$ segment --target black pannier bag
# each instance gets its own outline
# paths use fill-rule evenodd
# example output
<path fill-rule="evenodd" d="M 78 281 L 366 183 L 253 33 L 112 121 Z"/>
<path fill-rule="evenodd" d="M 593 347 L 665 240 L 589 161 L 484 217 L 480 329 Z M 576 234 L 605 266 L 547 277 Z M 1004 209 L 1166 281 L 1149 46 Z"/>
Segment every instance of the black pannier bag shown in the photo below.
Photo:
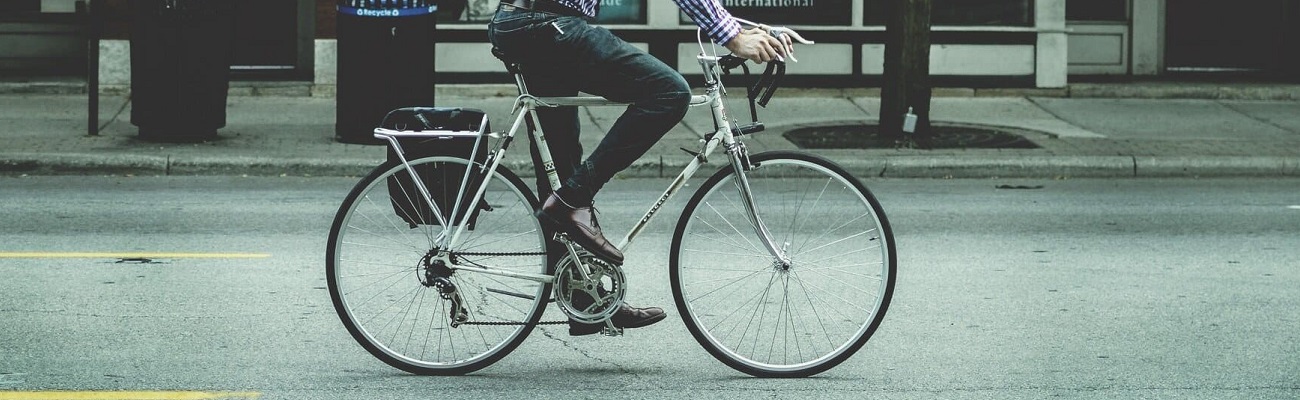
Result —
<path fill-rule="evenodd" d="M 490 129 L 484 111 L 467 108 L 418 107 L 408 107 L 394 110 L 388 113 L 381 124 L 382 128 L 401 131 L 451 131 L 484 134 Z M 476 163 L 482 166 L 487 157 L 487 139 L 479 140 L 477 152 L 474 151 L 475 137 L 438 136 L 440 137 L 399 138 L 398 141 L 408 162 L 423 157 L 439 155 L 454 156 L 469 160 L 472 154 Z M 437 162 L 413 166 L 429 192 L 431 198 L 445 219 L 450 219 L 452 215 L 450 205 L 456 201 L 466 169 L 463 165 Z M 409 173 L 403 170 L 387 179 L 388 190 L 395 213 L 413 228 L 419 225 L 438 225 L 437 219 L 421 196 Z M 480 212 L 492 210 L 485 200 L 480 200 L 468 220 L 467 228 L 473 230 Z M 466 193 L 456 214 L 458 220 L 470 207 L 470 199 L 474 193 Z M 475 188 L 482 180 L 479 171 L 476 167 L 468 187 Z M 401 163 L 394 149 L 389 145 L 387 157 L 390 161 Z"/>

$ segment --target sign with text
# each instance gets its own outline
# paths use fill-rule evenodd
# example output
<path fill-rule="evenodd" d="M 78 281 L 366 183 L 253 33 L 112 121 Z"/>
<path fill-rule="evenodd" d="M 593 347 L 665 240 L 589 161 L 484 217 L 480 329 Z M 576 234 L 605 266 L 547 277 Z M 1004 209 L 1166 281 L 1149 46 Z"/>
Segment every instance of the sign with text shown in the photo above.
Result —
<path fill-rule="evenodd" d="M 852 16 L 852 0 L 718 0 L 731 14 L 737 17 L 759 23 L 774 25 L 850 25 Z M 687 15 L 682 12 L 681 21 L 684 25 L 693 23 Z"/>
<path fill-rule="evenodd" d="M 611 24 L 642 24 L 646 23 L 646 11 L 644 0 L 601 0 L 599 14 L 597 20 L 598 23 Z"/>
<path fill-rule="evenodd" d="M 601 0 L 597 23 L 606 24 L 646 24 L 645 0 Z M 469 0 L 463 9 L 443 6 L 445 14 L 440 17 L 440 21 L 447 22 L 485 22 L 490 21 L 500 3 L 496 1 L 484 0 Z"/>

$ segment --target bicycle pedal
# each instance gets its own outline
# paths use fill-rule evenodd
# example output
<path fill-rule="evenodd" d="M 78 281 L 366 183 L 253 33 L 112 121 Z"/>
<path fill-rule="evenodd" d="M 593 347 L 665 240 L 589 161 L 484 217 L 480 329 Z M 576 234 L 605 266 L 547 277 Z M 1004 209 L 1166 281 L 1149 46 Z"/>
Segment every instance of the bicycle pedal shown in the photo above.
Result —
<path fill-rule="evenodd" d="M 551 239 L 562 244 L 569 245 L 574 245 L 574 242 L 570 239 L 566 233 L 559 232 L 561 233 L 555 233 Z"/>
<path fill-rule="evenodd" d="M 605 325 L 602 328 L 601 333 L 603 336 L 612 337 L 622 336 L 624 331 L 623 328 L 615 327 L 611 321 L 606 321 Z"/>

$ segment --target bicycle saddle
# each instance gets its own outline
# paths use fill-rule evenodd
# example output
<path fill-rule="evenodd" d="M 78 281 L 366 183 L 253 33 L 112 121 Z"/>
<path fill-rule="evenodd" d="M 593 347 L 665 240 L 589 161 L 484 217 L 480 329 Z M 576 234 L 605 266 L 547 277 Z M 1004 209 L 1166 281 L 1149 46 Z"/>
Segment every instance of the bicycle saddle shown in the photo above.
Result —
<path fill-rule="evenodd" d="M 505 52 L 494 46 L 491 50 L 492 55 L 503 62 L 508 72 L 515 74 L 519 74 L 520 61 L 507 55 Z"/>

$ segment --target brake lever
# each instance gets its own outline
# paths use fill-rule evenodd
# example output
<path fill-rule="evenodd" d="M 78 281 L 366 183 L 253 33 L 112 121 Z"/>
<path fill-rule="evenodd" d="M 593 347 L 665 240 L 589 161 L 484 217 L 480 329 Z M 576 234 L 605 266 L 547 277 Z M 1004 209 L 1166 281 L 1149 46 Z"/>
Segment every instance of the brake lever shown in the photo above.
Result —
<path fill-rule="evenodd" d="M 784 34 L 788 34 L 795 41 L 802 44 L 810 45 L 815 44 L 815 42 L 804 38 L 795 31 L 785 27 L 771 27 L 767 30 L 772 36 L 779 37 Z"/>
<path fill-rule="evenodd" d="M 815 44 L 815 42 L 806 39 L 801 36 L 795 31 L 791 29 L 783 27 L 766 27 L 768 34 L 780 40 L 781 40 L 783 36 L 788 35 L 795 42 L 808 45 Z M 799 62 L 791 51 L 787 56 L 792 62 Z"/>

